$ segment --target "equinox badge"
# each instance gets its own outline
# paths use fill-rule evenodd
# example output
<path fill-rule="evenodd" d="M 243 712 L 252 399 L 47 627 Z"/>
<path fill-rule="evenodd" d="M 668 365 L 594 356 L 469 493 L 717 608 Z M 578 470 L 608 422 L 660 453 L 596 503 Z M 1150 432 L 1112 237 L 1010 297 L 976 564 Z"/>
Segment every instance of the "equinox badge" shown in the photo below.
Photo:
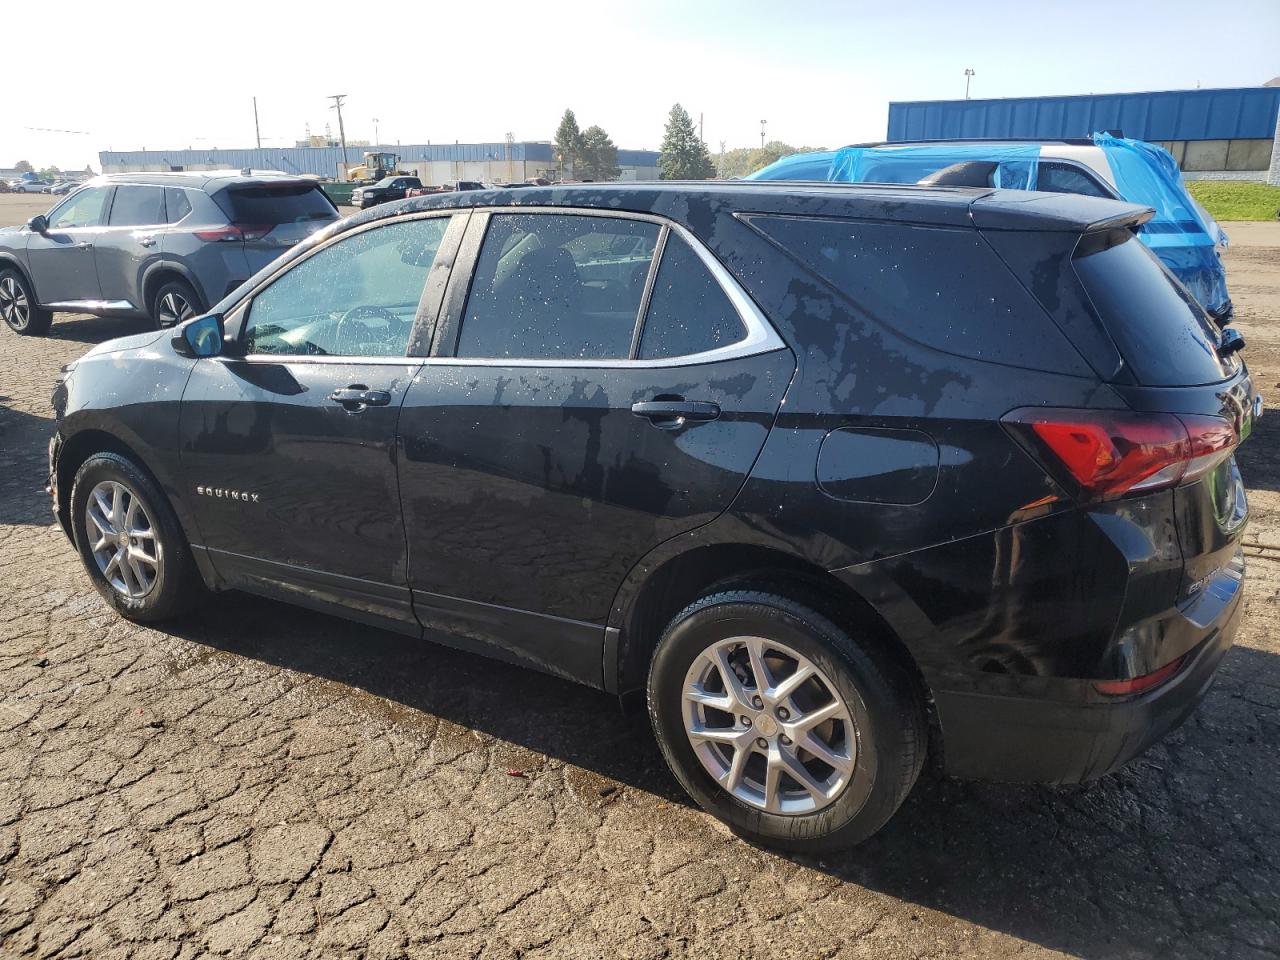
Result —
<path fill-rule="evenodd" d="M 195 492 L 200 495 L 219 498 L 227 498 L 239 501 L 255 503 L 259 502 L 259 494 L 230 489 L 198 485 Z"/>

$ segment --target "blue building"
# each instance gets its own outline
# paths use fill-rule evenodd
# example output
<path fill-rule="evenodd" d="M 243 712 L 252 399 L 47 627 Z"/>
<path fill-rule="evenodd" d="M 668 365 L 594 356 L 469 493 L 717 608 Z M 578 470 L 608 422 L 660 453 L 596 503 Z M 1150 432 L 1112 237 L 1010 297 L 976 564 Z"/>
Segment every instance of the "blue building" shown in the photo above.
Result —
<path fill-rule="evenodd" d="M 1280 181 L 1280 79 L 1261 87 L 976 100 L 894 102 L 889 105 L 888 139 L 902 141 L 968 138 L 1008 138 L 1059 139 L 1084 137 L 1096 131 L 1121 132 L 1124 136 L 1160 144 L 1170 151 L 1188 178 L 1267 180 L 1269 175 Z"/>

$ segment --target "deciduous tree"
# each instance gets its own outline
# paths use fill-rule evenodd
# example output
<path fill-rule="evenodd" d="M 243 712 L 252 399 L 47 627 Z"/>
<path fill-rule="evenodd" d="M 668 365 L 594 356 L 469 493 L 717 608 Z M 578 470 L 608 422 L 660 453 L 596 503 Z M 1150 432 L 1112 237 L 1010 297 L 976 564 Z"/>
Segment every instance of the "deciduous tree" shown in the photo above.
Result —
<path fill-rule="evenodd" d="M 578 170 L 578 178 L 599 181 L 616 180 L 621 172 L 617 162 L 617 148 L 605 130 L 597 125 L 592 125 L 582 132 L 580 144 L 580 162 Z"/>

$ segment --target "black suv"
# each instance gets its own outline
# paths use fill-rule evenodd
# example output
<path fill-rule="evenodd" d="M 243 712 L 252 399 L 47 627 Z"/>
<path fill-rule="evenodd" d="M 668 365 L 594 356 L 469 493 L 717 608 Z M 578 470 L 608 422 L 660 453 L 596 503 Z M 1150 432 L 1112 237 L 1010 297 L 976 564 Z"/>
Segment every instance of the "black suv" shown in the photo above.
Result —
<path fill-rule="evenodd" d="M 913 786 L 929 748 L 958 776 L 1057 782 L 1095 778 L 1126 762 L 1187 717 L 1232 641 L 1241 608 L 1246 500 L 1233 452 L 1261 410 L 1233 334 L 1221 333 L 1132 233 L 1149 211 L 1106 199 L 979 189 L 737 182 L 720 184 L 620 184 L 441 194 L 370 210 L 318 235 L 175 333 L 150 333 L 102 344 L 75 363 L 57 388 L 49 476 L 55 511 L 101 594 L 126 618 L 154 622 L 187 610 L 209 591 L 241 588 L 530 666 L 619 694 L 645 691 L 657 739 L 677 776 L 698 802 L 750 838 L 815 851 L 856 842 L 880 828 Z"/>

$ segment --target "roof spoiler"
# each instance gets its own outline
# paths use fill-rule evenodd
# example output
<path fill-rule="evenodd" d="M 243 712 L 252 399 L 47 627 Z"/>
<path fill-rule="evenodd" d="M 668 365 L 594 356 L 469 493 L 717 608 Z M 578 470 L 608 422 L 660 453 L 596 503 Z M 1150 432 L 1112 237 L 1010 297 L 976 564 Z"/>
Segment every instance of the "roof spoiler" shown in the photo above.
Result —
<path fill-rule="evenodd" d="M 975 226 L 983 230 L 1058 231 L 1081 233 L 1093 233 L 1123 228 L 1136 230 L 1155 216 L 1154 208 L 1076 194 L 1040 193 L 999 190 L 975 199 L 970 205 L 970 215 Z"/>

